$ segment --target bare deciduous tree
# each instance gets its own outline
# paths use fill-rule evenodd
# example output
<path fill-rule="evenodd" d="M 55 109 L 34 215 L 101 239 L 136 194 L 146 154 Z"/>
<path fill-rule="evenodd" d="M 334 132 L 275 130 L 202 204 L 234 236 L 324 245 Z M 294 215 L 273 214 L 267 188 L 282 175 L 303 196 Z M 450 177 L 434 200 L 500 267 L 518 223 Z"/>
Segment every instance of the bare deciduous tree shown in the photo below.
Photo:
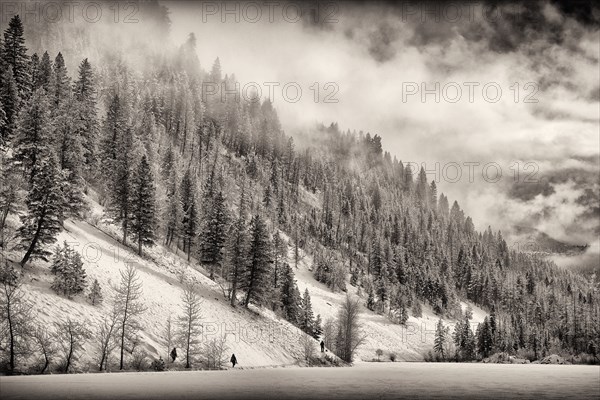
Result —
<path fill-rule="evenodd" d="M 124 366 L 124 355 L 125 347 L 135 341 L 140 327 L 137 317 L 143 313 L 146 309 L 141 300 L 142 294 L 142 285 L 136 270 L 133 266 L 128 265 L 124 271 L 120 271 L 121 279 L 120 285 L 116 288 L 115 306 L 118 316 L 119 345 L 120 349 L 120 361 L 119 368 L 122 370 Z M 132 353 L 134 346 L 131 346 Z"/>
<path fill-rule="evenodd" d="M 165 340 L 167 353 L 166 354 L 166 359 L 169 360 L 170 358 L 171 347 L 173 343 L 173 331 L 172 320 L 170 316 L 169 316 L 166 323 L 165 328 L 164 335 L 165 333 Z"/>
<path fill-rule="evenodd" d="M 38 326 L 32 333 L 36 350 L 40 353 L 43 358 L 42 362 L 43 364 L 39 374 L 44 374 L 51 364 L 57 352 L 56 343 L 54 339 L 55 335 L 54 332 L 50 331 L 46 327 Z"/>
<path fill-rule="evenodd" d="M 300 341 L 302 348 L 303 353 L 304 361 L 310 364 L 315 357 L 316 351 L 316 346 L 315 339 L 310 336 L 306 334 L 301 334 Z"/>
<path fill-rule="evenodd" d="M 105 316 L 98 326 L 96 338 L 96 345 L 98 353 L 98 361 L 99 370 L 108 369 L 109 361 L 111 353 L 118 347 L 117 339 L 115 336 L 118 330 L 119 318 L 116 306 L 109 316 Z"/>
<path fill-rule="evenodd" d="M 30 321 L 32 320 L 31 309 L 31 305 L 25 300 L 19 277 L 16 271 L 6 262 L 0 269 L 0 285 L 1 289 L 0 298 L 0 352 L 5 354 L 8 361 L 7 370 L 13 372 L 19 359 L 26 357 L 30 354 L 31 334 L 31 330 Z"/>
<path fill-rule="evenodd" d="M 61 349 L 63 356 L 63 364 L 61 365 L 62 369 L 65 373 L 69 373 L 70 370 L 74 363 L 78 358 L 78 353 L 83 349 L 83 345 L 90 335 L 85 323 L 74 321 L 68 318 L 64 321 L 55 323 L 56 331 L 56 339 Z"/>
<path fill-rule="evenodd" d="M 334 319 L 328 318 L 323 325 L 323 330 L 322 335 L 325 346 L 330 349 L 333 349 L 335 344 L 336 331 L 336 325 Z"/>
<path fill-rule="evenodd" d="M 182 314 L 178 319 L 178 335 L 185 352 L 186 368 L 191 368 L 193 358 L 198 354 L 200 341 L 199 337 L 201 333 L 202 327 L 200 320 L 201 318 L 201 311 L 200 309 L 202 302 L 195 290 L 195 285 L 191 284 L 186 287 L 182 296 Z"/>
<path fill-rule="evenodd" d="M 207 369 L 213 370 L 217 370 L 222 368 L 227 361 L 226 353 L 228 350 L 228 346 L 226 345 L 226 341 L 224 337 L 218 336 L 205 341 L 202 346 L 201 356 L 201 360 L 204 365 Z"/>
<path fill-rule="evenodd" d="M 353 299 L 347 296 L 340 309 L 337 320 L 337 332 L 335 346 L 336 354 L 343 360 L 347 362 L 351 362 L 356 348 L 364 342 L 365 337 L 361 330 L 361 326 L 359 322 L 360 306 L 360 302 L 359 298 Z"/>

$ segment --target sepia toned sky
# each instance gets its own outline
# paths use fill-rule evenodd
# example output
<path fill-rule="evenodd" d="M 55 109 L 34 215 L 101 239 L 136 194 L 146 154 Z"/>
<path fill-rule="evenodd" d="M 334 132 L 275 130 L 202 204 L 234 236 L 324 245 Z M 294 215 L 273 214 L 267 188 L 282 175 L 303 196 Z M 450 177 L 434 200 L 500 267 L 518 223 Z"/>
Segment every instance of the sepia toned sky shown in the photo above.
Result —
<path fill-rule="evenodd" d="M 337 122 L 341 128 L 381 135 L 385 149 L 405 162 L 424 163 L 431 180 L 438 180 L 441 190 L 460 203 L 481 230 L 489 224 L 510 234 L 516 226 L 534 227 L 563 242 L 591 245 L 583 262 L 599 265 L 598 252 L 599 217 L 600 79 L 599 74 L 600 40 L 600 9 L 550 2 L 493 7 L 480 3 L 431 3 L 418 5 L 403 2 L 365 5 L 341 2 L 323 7 L 315 19 L 315 5 L 303 4 L 304 17 L 297 17 L 298 4 L 269 8 L 262 5 L 262 16 L 245 4 L 212 7 L 169 2 L 173 41 L 181 44 L 191 31 L 196 34 L 199 59 L 204 69 L 210 70 L 213 60 L 219 56 L 224 73 L 234 73 L 241 86 L 255 82 L 268 94 L 267 81 L 281 84 L 271 92 L 284 129 L 289 132 L 309 128 L 316 122 Z M 298 102 L 285 100 L 282 87 L 290 82 L 303 91 Z M 324 97 L 335 90 L 336 103 L 326 103 Z M 296 96 L 295 88 L 288 88 L 288 99 Z M 315 102 L 315 81 L 319 87 L 319 101 Z M 561 264 L 583 261 L 560 258 Z"/>

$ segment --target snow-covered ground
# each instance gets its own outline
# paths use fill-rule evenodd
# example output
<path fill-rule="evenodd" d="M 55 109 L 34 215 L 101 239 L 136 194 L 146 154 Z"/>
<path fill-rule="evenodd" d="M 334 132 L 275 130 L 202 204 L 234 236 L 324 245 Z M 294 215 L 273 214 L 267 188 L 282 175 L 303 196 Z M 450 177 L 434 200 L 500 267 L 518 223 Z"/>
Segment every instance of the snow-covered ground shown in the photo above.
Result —
<path fill-rule="evenodd" d="M 184 286 L 177 277 L 183 268 L 187 277 L 198 282 L 197 289 L 203 300 L 202 309 L 202 320 L 206 340 L 218 335 L 226 336 L 229 353 L 235 353 L 240 367 L 291 365 L 301 358 L 300 339 L 301 331 L 266 310 L 260 314 L 240 308 L 232 308 L 223 295 L 220 287 L 204 275 L 206 271 L 197 270 L 179 257 L 160 247 L 149 251 L 153 260 L 139 258 L 135 253 L 125 248 L 110 236 L 85 222 L 79 221 L 67 221 L 59 239 L 61 244 L 66 241 L 82 254 L 89 283 L 98 278 L 105 297 L 102 306 L 91 306 L 82 295 L 70 300 L 53 292 L 50 288 L 53 277 L 50 272 L 50 265 L 37 262 L 26 268 L 24 288 L 40 323 L 50 325 L 67 317 L 82 321 L 93 331 L 104 315 L 108 315 L 112 306 L 113 287 L 119 284 L 120 272 L 130 263 L 136 267 L 143 285 L 143 300 L 148 310 L 140 317 L 143 348 L 153 357 L 161 356 L 166 360 L 168 352 L 164 339 L 167 319 L 171 316 L 174 326 L 180 313 L 181 297 Z M 86 345 L 78 365 L 79 369 L 86 371 L 96 353 L 93 338 Z"/>
<path fill-rule="evenodd" d="M 220 399 L 261 399 L 376 399 L 453 398 L 458 399 L 481 398 L 499 399 L 504 398 L 535 399 L 597 399 L 600 392 L 600 366 L 473 364 L 417 363 L 364 363 L 351 368 L 277 368 L 242 370 L 147 373 L 57 375 L 0 377 L 0 393 L 3 400 L 30 399 L 44 400 L 57 399 L 121 399 Z"/>

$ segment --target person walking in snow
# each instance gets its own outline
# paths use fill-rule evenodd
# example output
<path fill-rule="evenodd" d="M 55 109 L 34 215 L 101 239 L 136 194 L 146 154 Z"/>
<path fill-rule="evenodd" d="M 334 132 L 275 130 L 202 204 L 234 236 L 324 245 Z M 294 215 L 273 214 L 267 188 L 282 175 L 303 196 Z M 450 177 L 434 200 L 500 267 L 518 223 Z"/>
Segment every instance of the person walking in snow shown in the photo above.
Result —
<path fill-rule="evenodd" d="M 232 364 L 233 369 L 237 363 L 237 360 L 235 354 L 232 354 L 230 361 Z"/>
<path fill-rule="evenodd" d="M 324 352 L 325 345 L 323 339 L 320 343 L 321 351 L 322 352 Z"/>
<path fill-rule="evenodd" d="M 175 347 L 174 347 L 170 354 L 171 358 L 172 358 L 172 362 L 174 362 L 177 357 L 177 352 Z"/>

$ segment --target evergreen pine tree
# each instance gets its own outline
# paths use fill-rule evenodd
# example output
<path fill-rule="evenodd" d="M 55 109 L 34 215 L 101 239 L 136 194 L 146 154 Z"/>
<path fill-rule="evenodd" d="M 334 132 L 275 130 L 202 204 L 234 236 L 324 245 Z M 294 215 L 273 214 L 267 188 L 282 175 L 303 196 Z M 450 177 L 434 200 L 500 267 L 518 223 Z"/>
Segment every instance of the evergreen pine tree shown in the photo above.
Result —
<path fill-rule="evenodd" d="M 87 58 L 80 63 L 78 73 L 78 78 L 74 83 L 73 90 L 75 101 L 75 117 L 76 121 L 75 125 L 78 136 L 82 138 L 82 144 L 84 149 L 85 165 L 88 170 L 91 170 L 95 164 L 97 153 L 98 122 L 97 118 L 96 101 L 96 92 L 93 72 L 90 64 Z"/>
<path fill-rule="evenodd" d="M 133 135 L 131 129 L 126 129 L 116 143 L 118 147 L 118 152 L 114 164 L 115 168 L 113 172 L 115 179 L 111 182 L 110 191 L 110 204 L 108 210 L 112 215 L 115 222 L 120 222 L 123 234 L 122 239 L 124 245 L 129 234 L 130 222 L 132 218 L 132 195 L 133 173 L 132 151 L 133 149 Z"/>
<path fill-rule="evenodd" d="M 477 339 L 477 351 L 483 358 L 487 358 L 491 354 L 492 350 L 492 340 L 491 331 L 488 318 L 486 315 L 483 322 L 478 326 Z"/>
<path fill-rule="evenodd" d="M 24 29 L 19 15 L 15 15 L 11 19 L 7 28 L 4 33 L 4 49 L 2 54 L 6 68 L 12 68 L 17 88 L 19 95 L 22 99 L 26 99 L 30 87 L 29 66 L 29 58 L 27 55 L 27 49 L 25 46 Z"/>
<path fill-rule="evenodd" d="M 298 295 L 298 291 L 293 270 L 288 264 L 284 264 L 282 272 L 282 281 L 280 299 L 283 315 L 286 320 L 295 324 L 299 321 L 301 312 L 300 311 L 300 302 L 301 300 Z"/>
<path fill-rule="evenodd" d="M 190 259 L 191 249 L 194 244 L 197 230 L 197 221 L 198 217 L 197 213 L 196 196 L 196 188 L 191 176 L 190 170 L 187 170 L 181 182 L 181 200 L 183 212 L 182 226 L 183 246 L 183 250 L 188 254 L 188 262 Z"/>
<path fill-rule="evenodd" d="M 372 286 L 372 284 L 369 284 L 367 288 L 367 299 L 366 306 L 369 310 L 374 311 L 375 307 L 375 301 L 374 294 Z"/>
<path fill-rule="evenodd" d="M 51 288 L 57 293 L 61 293 L 69 298 L 83 292 L 87 285 L 86 280 L 86 273 L 83 267 L 83 262 L 80 255 L 76 252 L 64 241 L 63 247 L 57 246 L 55 254 L 52 264 L 52 271 L 55 275 Z"/>
<path fill-rule="evenodd" d="M 91 304 L 95 306 L 101 304 L 103 301 L 103 296 L 102 292 L 101 287 L 97 279 L 95 279 L 90 289 L 90 291 L 88 295 L 88 298 Z"/>
<path fill-rule="evenodd" d="M 55 113 L 53 120 L 55 129 L 53 137 L 57 148 L 57 153 L 60 167 L 62 170 L 65 178 L 64 187 L 66 203 L 65 202 L 65 217 L 80 216 L 85 206 L 83 192 L 84 182 L 83 178 L 84 158 L 84 151 L 82 143 L 81 131 L 76 127 L 77 122 L 74 117 L 76 104 L 73 101 L 73 97 L 62 100 L 59 111 Z"/>
<path fill-rule="evenodd" d="M 210 278 L 214 280 L 214 273 L 215 265 L 220 263 L 223 257 L 223 248 L 225 244 L 228 216 L 224 197 L 222 191 L 218 191 L 210 201 L 211 207 L 207 215 L 205 215 L 203 227 L 199 240 L 200 254 L 201 261 L 210 265 Z"/>
<path fill-rule="evenodd" d="M 28 212 L 21 216 L 22 225 L 18 231 L 21 238 L 20 248 L 26 250 L 24 257 L 21 261 L 21 265 L 25 265 L 30 258 L 38 258 L 46 260 L 50 254 L 45 247 L 56 242 L 56 235 L 60 232 L 63 213 L 64 199 L 61 186 L 61 175 L 54 154 L 51 152 L 38 160 L 39 167 L 33 177 L 27 196 L 26 201 Z"/>
<path fill-rule="evenodd" d="M 178 241 L 181 234 L 183 213 L 183 212 L 178 174 L 175 167 L 172 165 L 167 179 L 167 205 L 165 211 L 164 219 L 166 227 L 165 244 L 170 247 L 176 237 Z"/>
<path fill-rule="evenodd" d="M 247 309 L 251 301 L 259 306 L 265 303 L 266 296 L 269 292 L 269 280 L 272 259 L 271 256 L 271 245 L 265 222 L 259 215 L 255 215 L 250 222 L 250 242 L 248 254 L 248 265 L 246 270 L 244 286 L 246 290 L 246 298 L 244 304 Z"/>
<path fill-rule="evenodd" d="M 59 52 L 55 59 L 53 66 L 53 77 L 52 82 L 54 85 L 50 94 L 51 94 L 54 104 L 53 108 L 56 112 L 60 112 L 64 104 L 71 96 L 71 87 L 70 80 L 68 76 L 68 72 L 62 54 Z"/>
<path fill-rule="evenodd" d="M 44 153 L 52 152 L 51 148 L 53 143 L 52 132 L 52 123 L 50 118 L 49 105 L 46 97 L 42 90 L 37 90 L 26 104 L 19 117 L 18 124 L 17 135 L 15 139 L 15 160 L 21 163 L 28 176 L 30 184 L 39 169 L 38 164 Z"/>
<path fill-rule="evenodd" d="M 247 263 L 246 257 L 248 250 L 248 240 L 246 226 L 246 191 L 244 183 L 242 181 L 241 186 L 240 198 L 238 208 L 238 216 L 236 221 L 231 225 L 227 241 L 225 246 L 226 250 L 226 259 L 229 267 L 227 280 L 228 279 L 230 286 L 229 294 L 231 305 L 235 307 L 237 300 L 237 291 L 246 269 Z"/>
<path fill-rule="evenodd" d="M 3 113 L 0 125 L 0 146 L 6 146 L 13 138 L 17 124 L 17 119 L 20 108 L 21 101 L 19 96 L 17 87 L 11 67 L 1 72 L 1 77 L 2 85 L 0 85 L 0 101 Z"/>
<path fill-rule="evenodd" d="M 157 225 L 156 209 L 155 204 L 155 188 L 153 175 L 145 155 L 141 159 L 133 180 L 132 187 L 131 231 L 138 245 L 138 254 L 142 255 L 142 245 L 151 246 L 155 245 L 155 229 Z"/>
<path fill-rule="evenodd" d="M 38 76 L 36 78 L 36 83 L 34 89 L 35 90 L 43 88 L 45 92 L 49 92 L 53 79 L 52 75 L 53 67 L 48 53 L 44 52 L 41 59 L 38 72 Z"/>
<path fill-rule="evenodd" d="M 301 329 L 309 335 L 314 336 L 314 316 L 312 308 L 311 300 L 308 288 L 306 288 L 304 295 L 301 302 L 301 313 L 299 321 L 299 325 Z"/>
<path fill-rule="evenodd" d="M 436 329 L 435 337 L 434 342 L 434 349 L 435 353 L 439 356 L 441 360 L 445 360 L 447 355 L 446 352 L 447 340 L 448 328 L 444 327 L 442 320 L 443 319 L 439 319 Z"/>

